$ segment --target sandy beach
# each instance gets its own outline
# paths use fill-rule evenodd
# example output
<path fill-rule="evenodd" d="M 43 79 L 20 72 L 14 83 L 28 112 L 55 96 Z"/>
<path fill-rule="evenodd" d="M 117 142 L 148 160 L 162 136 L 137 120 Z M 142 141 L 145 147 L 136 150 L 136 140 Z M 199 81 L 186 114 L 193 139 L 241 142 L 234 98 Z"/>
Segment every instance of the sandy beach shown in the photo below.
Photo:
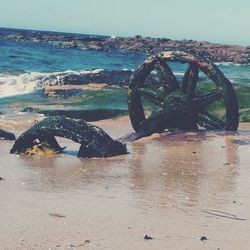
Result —
<path fill-rule="evenodd" d="M 59 139 L 61 145 L 67 145 L 66 154 L 47 157 L 10 155 L 9 150 L 14 142 L 0 141 L 0 156 L 0 193 L 1 200 L 0 213 L 0 235 L 1 249 L 247 249 L 250 242 L 249 238 L 250 222 L 249 209 L 250 205 L 249 184 L 250 139 L 249 124 L 241 124 L 239 132 L 211 132 L 203 131 L 196 133 L 171 133 L 157 134 L 127 145 L 130 154 L 104 159 L 80 159 L 75 156 L 79 146 L 66 139 Z M 106 120 L 94 123 L 109 133 L 114 139 L 133 131 L 127 116 L 112 120 Z M 29 127 L 33 118 L 24 117 L 25 122 L 22 127 L 15 126 L 15 122 L 0 122 L 2 128 L 11 128 L 18 133 Z M 146 234 L 153 239 L 144 239 Z"/>
<path fill-rule="evenodd" d="M 250 249 L 250 88 L 250 46 L 249 19 L 250 1 L 123 1 L 73 1 L 47 0 L 39 1 L 1 0 L 0 33 L 0 250 L 202 250 L 227 250 Z"/>

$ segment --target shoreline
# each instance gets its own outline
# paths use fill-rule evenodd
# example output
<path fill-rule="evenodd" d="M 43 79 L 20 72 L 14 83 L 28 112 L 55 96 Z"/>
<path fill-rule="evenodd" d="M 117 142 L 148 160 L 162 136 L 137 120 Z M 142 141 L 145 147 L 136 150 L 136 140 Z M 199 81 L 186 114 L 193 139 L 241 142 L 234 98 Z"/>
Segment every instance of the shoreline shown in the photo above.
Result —
<path fill-rule="evenodd" d="M 3 179 L 0 183 L 1 204 L 0 208 L 1 226 L 0 232 L 1 248 L 7 249 L 128 249 L 240 249 L 250 244 L 248 233 L 250 226 L 249 208 L 250 204 L 249 190 L 249 140 L 250 132 L 241 130 L 250 130 L 250 124 L 241 124 L 241 129 L 235 133 L 206 131 L 182 133 L 183 132 L 156 134 L 128 145 L 129 154 L 103 159 L 79 159 L 75 155 L 79 145 L 60 137 L 59 144 L 68 147 L 65 154 L 49 157 L 39 157 L 10 155 L 8 152 L 14 142 L 0 141 L 0 175 Z M 92 123 L 102 128 L 113 137 L 117 138 L 133 131 L 128 116 Z M 152 236 L 153 240 L 144 240 L 145 235 Z M 199 240 L 203 236 L 207 237 L 205 241 Z"/>

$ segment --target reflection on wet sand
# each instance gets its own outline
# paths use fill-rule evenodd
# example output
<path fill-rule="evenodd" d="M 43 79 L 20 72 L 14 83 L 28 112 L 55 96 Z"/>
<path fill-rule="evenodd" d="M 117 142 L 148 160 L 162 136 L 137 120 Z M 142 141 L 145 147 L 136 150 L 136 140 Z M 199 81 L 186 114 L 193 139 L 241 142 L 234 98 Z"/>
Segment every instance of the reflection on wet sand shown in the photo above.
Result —
<path fill-rule="evenodd" d="M 71 192 L 76 189 L 81 193 L 86 193 L 90 189 L 104 189 L 110 187 L 117 187 L 122 189 L 124 193 L 130 193 L 136 205 L 145 208 L 158 207 L 162 208 L 175 205 L 190 208 L 199 206 L 201 204 L 204 206 L 212 204 L 215 197 L 221 197 L 221 203 L 233 191 L 237 177 L 239 160 L 238 155 L 238 146 L 232 142 L 233 138 L 237 135 L 226 133 L 205 132 L 200 132 L 196 133 L 176 133 L 157 135 L 133 143 L 129 145 L 130 154 L 123 156 L 114 157 L 105 159 L 79 159 L 73 156 L 65 155 L 44 158 L 23 156 L 19 159 L 31 170 L 30 175 L 25 177 L 28 189 L 46 192 Z"/>
<path fill-rule="evenodd" d="M 138 142 L 133 144 L 133 153 L 129 163 L 129 177 L 134 194 L 140 198 L 140 203 L 150 207 L 158 205 L 162 207 L 174 204 L 191 207 L 203 204 L 203 205 L 212 203 L 214 196 L 221 196 L 226 195 L 232 191 L 238 172 L 238 147 L 233 144 L 231 137 L 226 137 L 219 133 L 198 132 L 200 133 L 176 133 L 160 136 L 142 143 Z"/>
<path fill-rule="evenodd" d="M 38 157 L 22 156 L 20 158 L 31 171 L 29 176 L 26 176 L 26 180 L 24 182 L 28 183 L 27 188 L 33 190 L 44 192 L 71 192 L 75 190 L 81 190 L 84 192 L 89 189 L 93 189 L 95 185 L 105 185 L 105 178 L 108 178 L 112 182 L 108 184 L 111 185 L 113 180 L 119 178 L 119 171 L 115 171 L 123 160 L 123 157 L 116 157 L 105 159 L 79 159 L 75 156 L 63 155 L 48 157 Z"/>

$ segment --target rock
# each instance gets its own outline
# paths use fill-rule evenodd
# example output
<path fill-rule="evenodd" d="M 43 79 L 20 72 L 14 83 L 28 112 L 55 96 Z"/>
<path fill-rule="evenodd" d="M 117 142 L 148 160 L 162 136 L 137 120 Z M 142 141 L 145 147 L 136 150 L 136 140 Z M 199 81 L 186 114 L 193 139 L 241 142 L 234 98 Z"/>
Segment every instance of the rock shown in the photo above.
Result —
<path fill-rule="evenodd" d="M 101 70 L 91 70 L 78 74 L 68 73 L 64 76 L 60 76 L 60 85 L 80 85 L 92 83 L 106 83 L 110 85 L 125 85 L 132 73 L 132 71 L 130 70 L 105 70 L 99 69 Z"/>
<path fill-rule="evenodd" d="M 223 62 L 229 62 L 245 64 L 250 62 L 250 55 L 249 51 L 250 46 L 246 46 L 228 45 L 212 43 L 204 41 L 203 42 L 185 39 L 181 40 L 172 40 L 168 38 L 156 38 L 144 37 L 137 35 L 134 37 L 122 37 L 94 36 L 89 36 L 77 34 L 66 34 L 51 32 L 50 33 L 38 31 L 26 32 L 25 33 L 21 30 L 13 30 L 11 35 L 4 33 L 2 35 L 5 39 L 17 41 L 32 41 L 49 43 L 57 47 L 65 48 L 84 49 L 103 51 L 112 51 L 119 50 L 137 52 L 142 52 L 155 53 L 164 50 L 181 50 L 201 56 L 209 57 L 212 61 Z"/>
<path fill-rule="evenodd" d="M 203 236 L 199 239 L 202 241 L 208 240 L 206 236 Z"/>
<path fill-rule="evenodd" d="M 146 235 L 144 237 L 145 240 L 152 240 L 154 239 L 150 236 Z"/>
<path fill-rule="evenodd" d="M 13 133 L 0 129 L 0 138 L 2 138 L 8 140 L 15 140 L 15 135 Z"/>
<path fill-rule="evenodd" d="M 35 112 L 39 114 L 44 114 L 44 115 L 49 117 L 54 116 L 60 116 L 77 119 L 81 119 L 85 121 L 98 121 L 100 120 L 114 118 L 120 116 L 129 114 L 127 110 L 105 109 L 85 110 L 43 110 L 35 109 L 31 107 L 27 107 L 22 110 L 22 112 Z"/>
<path fill-rule="evenodd" d="M 124 86 L 128 85 L 129 80 L 132 74 L 132 70 L 122 70 L 94 69 L 92 70 L 87 70 L 76 73 L 62 72 L 64 73 L 53 74 L 41 80 L 39 88 L 43 88 L 51 86 L 66 86 L 68 87 L 67 91 L 72 91 L 72 94 L 74 94 L 74 91 L 78 91 L 77 88 L 84 85 L 84 88 L 96 88 L 97 84 L 104 88 L 112 85 Z M 73 89 L 75 85 L 76 90 Z"/>
<path fill-rule="evenodd" d="M 40 109 L 29 107 L 25 107 L 27 108 L 24 108 L 21 112 L 33 113 L 38 111 Z"/>
<path fill-rule="evenodd" d="M 65 48 L 77 48 L 77 44 L 76 41 L 72 41 L 68 42 L 63 42 L 62 46 L 60 47 Z"/>
<path fill-rule="evenodd" d="M 97 121 L 105 119 L 115 118 L 115 117 L 128 114 L 128 111 L 126 110 L 116 110 L 98 109 L 96 110 L 52 110 L 42 111 L 38 111 L 38 113 L 43 114 L 47 116 L 62 116 L 70 118 L 81 119 L 87 121 Z"/>

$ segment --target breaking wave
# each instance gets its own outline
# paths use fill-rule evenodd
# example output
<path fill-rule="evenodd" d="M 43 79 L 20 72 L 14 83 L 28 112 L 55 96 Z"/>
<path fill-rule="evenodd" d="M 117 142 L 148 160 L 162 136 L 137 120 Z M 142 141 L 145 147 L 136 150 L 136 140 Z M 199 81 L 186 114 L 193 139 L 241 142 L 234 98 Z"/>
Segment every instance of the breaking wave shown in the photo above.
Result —
<path fill-rule="evenodd" d="M 42 72 L 30 72 L 22 73 L 18 72 L 14 73 L 0 73 L 0 98 L 3 97 L 19 95 L 31 93 L 42 89 L 46 86 L 54 86 L 70 84 L 76 85 L 80 84 L 95 83 L 106 83 L 122 85 L 129 82 L 129 78 L 133 71 L 133 70 L 124 69 L 118 70 L 97 69 L 91 70 L 68 70 L 60 72 L 40 73 Z M 250 67 L 241 65 L 242 66 L 228 65 L 219 65 L 223 72 L 229 80 L 233 83 L 250 83 Z M 174 73 L 179 81 L 181 81 L 185 71 L 177 65 L 173 65 Z M 200 82 L 206 82 L 210 80 L 202 73 L 200 75 Z"/>
<path fill-rule="evenodd" d="M 69 75 L 75 75 L 75 76 L 97 73 L 103 71 L 101 68 L 96 70 L 87 70 L 77 71 L 69 70 L 62 72 L 45 73 L 35 72 L 25 73 L 18 75 L 4 74 L 0 74 L 0 97 L 12 96 L 17 95 L 31 93 L 37 90 L 42 89 L 46 86 L 51 86 L 62 85 L 61 79 L 65 79 Z"/>

